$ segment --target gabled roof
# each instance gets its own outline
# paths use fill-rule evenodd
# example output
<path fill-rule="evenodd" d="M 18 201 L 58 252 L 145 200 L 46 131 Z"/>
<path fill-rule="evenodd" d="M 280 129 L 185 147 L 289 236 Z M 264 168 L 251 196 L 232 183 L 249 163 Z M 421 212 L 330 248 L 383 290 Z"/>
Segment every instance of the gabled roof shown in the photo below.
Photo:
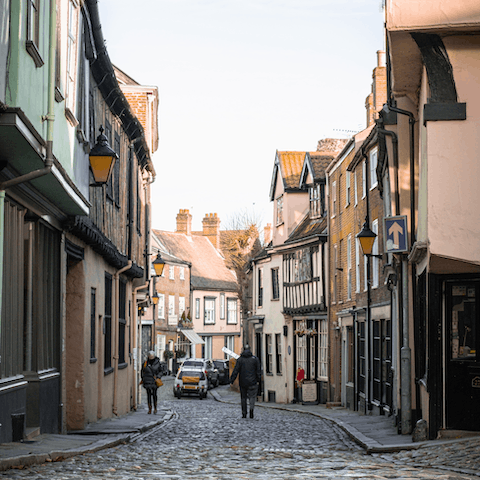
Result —
<path fill-rule="evenodd" d="M 215 248 L 207 237 L 194 235 L 188 236 L 182 233 L 153 230 L 154 235 L 157 237 L 159 245 L 163 246 L 166 252 L 191 263 L 191 285 L 194 290 L 235 291 L 238 289 L 235 275 L 226 267 L 224 258 Z"/>
<path fill-rule="evenodd" d="M 290 151 L 277 151 L 276 154 L 271 186 L 270 193 L 270 201 L 274 200 L 276 182 L 278 173 L 280 173 L 285 191 L 290 190 L 299 190 L 299 184 L 300 176 L 304 162 L 306 152 Z"/>
<path fill-rule="evenodd" d="M 316 218 L 312 219 L 309 215 L 306 215 L 284 243 L 285 245 L 290 244 L 296 243 L 309 238 L 327 233 L 327 217 Z"/>

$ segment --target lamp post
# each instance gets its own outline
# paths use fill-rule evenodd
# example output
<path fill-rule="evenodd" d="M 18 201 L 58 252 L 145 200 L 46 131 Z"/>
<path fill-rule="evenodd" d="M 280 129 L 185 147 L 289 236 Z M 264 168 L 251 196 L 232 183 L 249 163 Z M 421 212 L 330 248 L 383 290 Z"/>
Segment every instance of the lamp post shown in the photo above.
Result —
<path fill-rule="evenodd" d="M 108 182 L 116 160 L 119 158 L 116 152 L 110 148 L 107 137 L 103 133 L 104 129 L 101 125 L 99 129 L 100 134 L 97 138 L 97 142 L 91 150 L 89 156 L 90 165 L 91 167 L 95 182 L 94 186 L 99 186 Z"/>
<path fill-rule="evenodd" d="M 160 254 L 161 253 L 158 253 L 156 258 L 155 259 L 152 263 L 153 266 L 156 274 L 157 276 L 161 276 L 163 272 L 165 264 L 165 262 L 162 258 Z"/>

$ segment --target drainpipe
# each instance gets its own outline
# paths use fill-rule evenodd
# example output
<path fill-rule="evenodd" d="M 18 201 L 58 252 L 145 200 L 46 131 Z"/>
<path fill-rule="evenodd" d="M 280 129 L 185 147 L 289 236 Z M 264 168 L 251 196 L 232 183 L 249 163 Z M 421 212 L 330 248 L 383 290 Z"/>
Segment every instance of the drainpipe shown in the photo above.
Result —
<path fill-rule="evenodd" d="M 42 118 L 47 121 L 47 132 L 45 167 L 1 183 L 0 184 L 0 281 L 0 339 L 1 337 L 2 317 L 3 297 L 2 299 L 3 283 L 4 234 L 4 221 L 5 191 L 14 186 L 46 175 L 51 172 L 53 164 L 53 125 L 55 118 L 54 114 L 55 68 L 56 33 L 56 0 L 50 0 L 49 51 L 48 91 L 48 104 L 47 106 L 48 114 Z M 0 364 L 1 362 L 1 348 L 0 350 Z"/>
<path fill-rule="evenodd" d="M 138 329 L 138 320 L 137 297 L 137 293 L 138 291 L 149 287 L 149 280 L 146 283 L 140 286 L 133 289 L 132 294 L 132 303 L 134 312 L 133 315 L 134 322 L 133 323 L 133 343 L 136 354 L 134 361 L 134 368 L 136 371 L 136 378 L 134 378 L 133 386 L 134 390 L 133 394 L 134 402 L 133 406 L 133 410 L 137 411 L 138 397 L 137 399 L 139 390 L 137 388 L 139 381 L 139 373 L 141 366 L 140 357 L 139 359 L 138 337 L 137 333 Z"/>
<path fill-rule="evenodd" d="M 133 263 L 130 259 L 126 266 L 117 271 L 114 275 L 114 292 L 113 313 L 112 317 L 114 322 L 114 363 L 113 408 L 113 413 L 116 417 L 117 413 L 117 397 L 118 375 L 119 346 L 118 344 L 119 332 L 119 307 L 118 309 L 119 301 L 119 277 L 122 273 L 131 268 Z"/>

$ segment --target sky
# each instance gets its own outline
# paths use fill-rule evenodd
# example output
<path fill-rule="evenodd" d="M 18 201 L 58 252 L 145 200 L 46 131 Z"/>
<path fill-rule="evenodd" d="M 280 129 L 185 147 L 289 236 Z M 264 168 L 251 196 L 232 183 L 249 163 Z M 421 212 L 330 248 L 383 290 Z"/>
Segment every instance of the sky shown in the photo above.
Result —
<path fill-rule="evenodd" d="M 174 231 L 176 215 L 180 209 L 189 209 L 193 217 L 193 230 L 202 230 L 202 218 L 208 213 L 217 213 L 225 229 L 236 216 L 247 214 L 263 225 L 272 222 L 273 208 L 269 195 L 276 150 L 314 151 L 321 138 L 345 138 L 366 127 L 365 99 L 371 91 L 372 73 L 377 61 L 376 52 L 384 48 L 382 0 L 135 0 L 99 0 L 100 19 L 107 49 L 112 63 L 143 85 L 153 85 L 159 88 L 159 147 L 152 157 L 157 177 L 152 186 L 152 228 Z"/>

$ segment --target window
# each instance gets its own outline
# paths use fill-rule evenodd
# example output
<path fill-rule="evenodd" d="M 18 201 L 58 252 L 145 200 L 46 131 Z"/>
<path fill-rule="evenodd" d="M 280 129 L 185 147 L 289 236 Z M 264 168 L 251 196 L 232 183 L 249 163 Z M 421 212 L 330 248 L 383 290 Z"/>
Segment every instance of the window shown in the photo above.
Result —
<path fill-rule="evenodd" d="M 28 0 L 27 23 L 27 34 L 26 49 L 27 51 L 33 59 L 37 68 L 43 66 L 44 62 L 39 51 L 39 44 L 40 36 L 39 31 L 40 23 L 39 19 L 40 13 L 40 0 Z"/>
<path fill-rule="evenodd" d="M 338 256 L 337 245 L 334 245 L 334 253 L 333 251 L 334 259 L 334 267 L 333 288 L 333 302 L 335 303 L 337 302 L 338 284 Z"/>
<path fill-rule="evenodd" d="M 183 267 L 179 267 L 179 276 L 180 280 L 184 281 L 185 279 L 185 268 Z"/>
<path fill-rule="evenodd" d="M 358 239 L 356 239 L 356 276 L 355 280 L 356 284 L 356 293 L 360 293 L 360 262 L 361 254 L 360 256 L 361 250 L 360 243 Z"/>
<path fill-rule="evenodd" d="M 276 217 L 276 224 L 278 225 L 283 223 L 284 222 L 283 213 L 283 196 L 280 196 L 276 201 L 277 214 Z"/>
<path fill-rule="evenodd" d="M 368 287 L 368 257 L 366 256 L 364 256 L 364 291 L 367 291 Z"/>
<path fill-rule="evenodd" d="M 352 296 L 352 260 L 351 256 L 352 242 L 352 238 L 351 233 L 347 238 L 347 298 L 350 300 Z"/>
<path fill-rule="evenodd" d="M 78 9 L 76 3 L 72 0 L 70 0 L 68 10 L 68 25 L 67 48 L 67 62 L 66 95 L 67 118 L 74 124 L 76 123 L 74 115 L 76 65 L 77 39 L 78 17 Z M 112 145 L 110 137 L 109 142 L 110 146 Z"/>
<path fill-rule="evenodd" d="M 282 374 L 282 338 L 281 334 L 275 334 L 275 345 L 276 367 L 276 373 L 278 374 Z"/>
<path fill-rule="evenodd" d="M 200 318 L 200 300 L 201 299 L 197 298 L 195 300 L 195 318 L 198 319 Z"/>
<path fill-rule="evenodd" d="M 208 359 L 213 357 L 213 346 L 212 337 L 210 336 L 204 336 L 202 337 L 205 343 L 203 347 L 204 353 L 204 359 Z"/>
<path fill-rule="evenodd" d="M 354 174 L 354 205 L 357 206 L 358 202 L 357 182 L 357 172 L 355 169 Z"/>
<path fill-rule="evenodd" d="M 364 160 L 362 163 L 362 199 L 365 198 L 366 194 L 366 184 L 367 174 L 366 167 L 366 163 Z"/>
<path fill-rule="evenodd" d="M 322 215 L 321 200 L 321 188 L 320 184 L 317 184 L 309 188 L 310 208 L 310 216 L 313 218 L 318 217 Z"/>
<path fill-rule="evenodd" d="M 205 298 L 204 303 L 204 324 L 215 324 L 215 298 Z"/>
<path fill-rule="evenodd" d="M 114 186 L 113 184 L 114 201 L 116 206 L 120 208 L 120 152 L 121 154 L 120 147 L 120 137 L 118 133 L 115 133 L 114 138 L 114 150 L 119 157 L 115 162 L 114 169 L 112 173 Z"/>
<path fill-rule="evenodd" d="M 273 362 L 272 341 L 272 336 L 271 334 L 267 334 L 265 335 L 266 343 L 266 373 L 273 373 Z"/>
<path fill-rule="evenodd" d="M 235 298 L 231 298 L 227 299 L 227 324 L 237 324 L 237 299 Z"/>
<path fill-rule="evenodd" d="M 372 257 L 372 288 L 378 288 L 379 284 L 379 257 Z M 372 223 L 372 230 L 377 236 L 375 239 L 372 250 L 372 255 L 378 255 L 378 219 L 375 219 Z"/>
<path fill-rule="evenodd" d="M 119 364 L 125 364 L 125 339 L 126 323 L 126 284 L 123 280 L 119 280 L 119 302 L 118 306 L 119 310 L 119 317 L 118 321 L 119 325 L 118 342 L 118 353 L 119 357 L 118 360 Z"/>
<path fill-rule="evenodd" d="M 185 297 L 181 296 L 179 296 L 179 310 L 178 315 L 179 313 L 180 317 L 185 310 Z"/>
<path fill-rule="evenodd" d="M 235 336 L 231 335 L 227 335 L 223 338 L 225 338 L 225 342 L 224 343 L 226 348 L 234 352 L 235 350 Z M 224 358 L 227 359 L 229 358 L 229 354 L 228 356 L 225 352 L 224 354 Z"/>
<path fill-rule="evenodd" d="M 96 289 L 91 287 L 91 304 L 90 333 L 90 360 L 96 360 Z"/>
<path fill-rule="evenodd" d="M 110 373 L 112 365 L 111 363 L 112 357 L 112 276 L 109 274 L 105 274 L 105 299 L 104 322 L 104 367 L 105 373 Z"/>
<path fill-rule="evenodd" d="M 318 379 L 327 381 L 328 369 L 328 324 L 326 319 L 323 319 L 319 321 L 318 337 L 319 345 L 318 368 Z"/>
<path fill-rule="evenodd" d="M 160 319 L 164 319 L 165 317 L 165 295 L 160 293 L 158 293 L 159 300 L 158 301 L 157 307 L 158 311 L 158 318 Z"/>
<path fill-rule="evenodd" d="M 170 280 L 174 280 L 175 277 L 174 272 L 175 274 L 174 268 L 176 268 L 172 265 L 169 265 L 169 278 Z"/>
<path fill-rule="evenodd" d="M 225 295 L 226 294 L 222 293 L 220 295 L 220 319 L 225 319 Z"/>
<path fill-rule="evenodd" d="M 351 173 L 352 172 L 348 171 L 346 173 L 346 206 L 349 206 L 350 204 L 351 186 Z"/>
<path fill-rule="evenodd" d="M 175 296 L 173 295 L 169 295 L 169 308 L 168 315 L 170 316 L 175 315 Z"/>
<path fill-rule="evenodd" d="M 106 195 L 108 200 L 113 201 L 113 186 L 114 176 L 110 175 L 108 182 L 106 185 Z M 104 133 L 107 138 L 109 145 L 112 146 L 112 127 L 108 119 L 105 119 L 105 129 Z"/>
<path fill-rule="evenodd" d="M 378 157 L 378 152 L 377 148 L 373 148 L 375 149 L 372 149 L 369 155 L 370 167 L 370 189 L 372 189 L 376 187 L 378 182 L 377 179 L 377 173 L 376 173 Z"/>
<path fill-rule="evenodd" d="M 336 213 L 337 192 L 337 183 L 335 180 L 332 184 L 332 209 L 331 216 L 332 218 L 335 217 Z"/>
<path fill-rule="evenodd" d="M 279 269 L 277 268 L 273 268 L 275 269 L 271 269 L 272 285 L 272 299 L 274 300 L 278 300 L 279 298 Z"/>
<path fill-rule="evenodd" d="M 258 307 L 262 307 L 263 305 L 263 269 L 259 269 L 258 272 Z"/>

